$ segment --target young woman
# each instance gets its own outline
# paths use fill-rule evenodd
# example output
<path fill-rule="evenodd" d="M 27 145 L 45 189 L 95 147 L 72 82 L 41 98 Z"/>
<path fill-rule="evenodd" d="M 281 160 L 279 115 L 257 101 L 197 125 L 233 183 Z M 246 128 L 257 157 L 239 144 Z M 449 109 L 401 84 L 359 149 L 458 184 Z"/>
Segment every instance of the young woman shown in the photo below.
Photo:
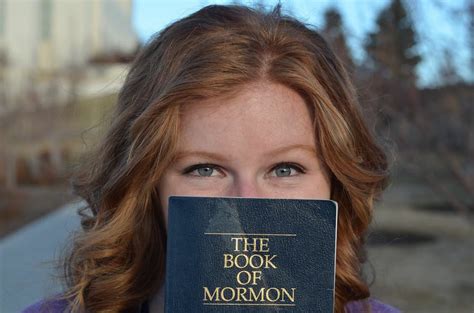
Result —
<path fill-rule="evenodd" d="M 363 120 L 353 87 L 343 67 L 321 36 L 297 20 L 281 14 L 279 5 L 270 13 L 235 5 L 211 5 L 170 25 L 153 38 L 135 59 L 120 94 L 110 130 L 73 181 L 76 193 L 87 201 L 88 206 L 81 211 L 83 231 L 75 238 L 74 245 L 64 263 L 67 289 L 61 298 L 40 302 L 25 311 L 38 312 L 41 307 L 56 312 L 68 311 L 79 312 L 163 312 L 163 293 L 168 195 L 181 195 L 333 199 L 339 203 L 335 312 L 399 312 L 391 307 L 371 298 L 368 286 L 362 277 L 361 266 L 364 261 L 364 236 L 371 220 L 374 201 L 386 186 L 389 172 L 387 158 Z"/>

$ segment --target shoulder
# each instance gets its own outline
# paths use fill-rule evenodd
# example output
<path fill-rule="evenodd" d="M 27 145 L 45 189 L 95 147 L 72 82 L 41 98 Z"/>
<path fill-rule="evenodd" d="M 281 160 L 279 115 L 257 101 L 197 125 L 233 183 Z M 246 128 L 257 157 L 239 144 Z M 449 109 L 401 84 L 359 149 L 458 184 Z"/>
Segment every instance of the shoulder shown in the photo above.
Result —
<path fill-rule="evenodd" d="M 346 306 L 346 312 L 349 313 L 361 313 L 366 312 L 366 309 L 367 303 L 370 304 L 371 311 L 369 312 L 376 313 L 400 313 L 400 310 L 397 309 L 387 304 L 383 303 L 378 300 L 371 298 L 369 298 L 367 302 L 367 300 L 362 300 L 349 302 Z"/>
<path fill-rule="evenodd" d="M 369 301 L 371 305 L 372 311 L 374 313 L 400 313 L 400 310 L 397 309 L 387 304 L 381 302 L 375 299 L 370 298 Z"/>
<path fill-rule="evenodd" d="M 47 298 L 49 299 L 43 299 L 32 304 L 22 310 L 22 313 L 61 313 L 65 312 L 65 310 L 68 304 L 67 300 L 63 299 Z"/>

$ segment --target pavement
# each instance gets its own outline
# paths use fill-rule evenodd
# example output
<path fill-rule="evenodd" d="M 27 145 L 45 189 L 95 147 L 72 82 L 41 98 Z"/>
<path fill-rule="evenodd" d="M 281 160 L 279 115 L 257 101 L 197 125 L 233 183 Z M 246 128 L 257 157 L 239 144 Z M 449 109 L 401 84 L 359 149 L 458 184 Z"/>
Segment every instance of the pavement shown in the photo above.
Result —
<path fill-rule="evenodd" d="M 54 279 L 54 264 L 50 262 L 57 257 L 72 231 L 80 229 L 80 223 L 76 212 L 80 205 L 80 201 L 65 206 L 54 212 L 21 228 L 12 234 L 0 240 L 0 313 L 13 313 L 20 312 L 27 306 L 41 299 L 61 291 L 61 284 Z"/>

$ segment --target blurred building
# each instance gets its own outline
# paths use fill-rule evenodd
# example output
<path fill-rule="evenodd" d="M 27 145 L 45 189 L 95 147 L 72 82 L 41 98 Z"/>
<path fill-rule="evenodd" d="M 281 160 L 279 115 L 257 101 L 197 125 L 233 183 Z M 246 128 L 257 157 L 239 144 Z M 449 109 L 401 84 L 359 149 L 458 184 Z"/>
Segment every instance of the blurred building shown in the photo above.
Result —
<path fill-rule="evenodd" d="M 89 1 L 67 0 L 0 0 L 0 113 L 7 112 L 19 107 L 41 102 L 49 104 L 63 101 L 71 91 L 72 85 L 78 82 L 80 74 L 84 72 L 84 68 L 94 60 L 119 59 L 134 53 L 138 45 L 138 38 L 133 29 L 131 20 L 132 0 L 105 0 Z"/>

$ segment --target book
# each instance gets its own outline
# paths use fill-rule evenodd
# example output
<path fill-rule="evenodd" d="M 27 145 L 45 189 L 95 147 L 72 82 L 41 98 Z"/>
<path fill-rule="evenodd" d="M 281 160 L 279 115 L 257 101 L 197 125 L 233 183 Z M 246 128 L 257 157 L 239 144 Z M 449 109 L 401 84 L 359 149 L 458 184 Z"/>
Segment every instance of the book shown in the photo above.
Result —
<path fill-rule="evenodd" d="M 165 294 L 165 313 L 212 312 L 333 312 L 335 292 L 335 268 L 338 203 L 330 200 L 222 197 L 169 196 Z"/>

